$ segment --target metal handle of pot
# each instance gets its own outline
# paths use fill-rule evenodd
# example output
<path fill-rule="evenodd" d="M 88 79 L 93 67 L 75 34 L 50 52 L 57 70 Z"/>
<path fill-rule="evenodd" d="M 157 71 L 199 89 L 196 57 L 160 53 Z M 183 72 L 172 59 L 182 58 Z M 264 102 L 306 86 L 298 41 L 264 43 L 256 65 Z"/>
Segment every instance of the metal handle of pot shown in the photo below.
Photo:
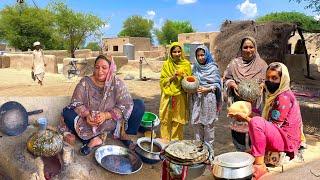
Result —
<path fill-rule="evenodd" d="M 204 141 L 204 145 L 205 143 L 206 145 L 207 146 L 209 151 L 209 155 L 208 159 L 211 165 L 215 164 L 214 163 L 214 151 L 210 145 L 210 144 Z"/>

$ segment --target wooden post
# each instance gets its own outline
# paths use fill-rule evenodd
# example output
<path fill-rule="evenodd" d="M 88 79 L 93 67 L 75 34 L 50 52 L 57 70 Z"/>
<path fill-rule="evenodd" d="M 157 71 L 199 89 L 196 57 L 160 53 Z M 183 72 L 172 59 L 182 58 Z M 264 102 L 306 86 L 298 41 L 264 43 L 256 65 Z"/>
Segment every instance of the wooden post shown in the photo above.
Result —
<path fill-rule="evenodd" d="M 306 46 L 305 41 L 303 34 L 302 29 L 298 27 L 297 29 L 302 41 L 303 48 L 305 53 L 307 66 L 307 78 L 311 78 L 310 73 L 310 66 L 309 61 L 310 61 L 309 57 L 310 57 L 308 54 Z"/>

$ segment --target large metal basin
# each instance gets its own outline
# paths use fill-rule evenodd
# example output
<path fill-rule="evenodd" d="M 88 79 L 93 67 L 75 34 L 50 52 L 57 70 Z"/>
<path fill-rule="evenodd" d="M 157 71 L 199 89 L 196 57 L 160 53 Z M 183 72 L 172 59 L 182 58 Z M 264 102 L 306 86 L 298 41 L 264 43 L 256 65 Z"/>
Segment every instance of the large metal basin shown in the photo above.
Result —
<path fill-rule="evenodd" d="M 125 175 L 132 174 L 137 172 L 141 169 L 143 164 L 140 158 L 132 151 L 126 148 L 120 146 L 112 145 L 106 145 L 98 148 L 95 153 L 95 158 L 98 163 L 104 168 L 109 171 L 113 172 L 113 173 Z"/>

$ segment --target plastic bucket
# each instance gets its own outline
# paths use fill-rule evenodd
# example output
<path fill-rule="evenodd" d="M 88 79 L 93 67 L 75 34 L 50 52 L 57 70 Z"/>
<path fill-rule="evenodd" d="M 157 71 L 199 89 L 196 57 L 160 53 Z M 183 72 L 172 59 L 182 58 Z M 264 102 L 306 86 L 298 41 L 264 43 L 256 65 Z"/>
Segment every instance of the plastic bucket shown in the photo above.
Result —
<path fill-rule="evenodd" d="M 159 117 L 155 114 L 151 112 L 145 112 L 142 118 L 141 125 L 144 126 L 151 126 L 153 121 L 156 121 L 158 118 Z"/>

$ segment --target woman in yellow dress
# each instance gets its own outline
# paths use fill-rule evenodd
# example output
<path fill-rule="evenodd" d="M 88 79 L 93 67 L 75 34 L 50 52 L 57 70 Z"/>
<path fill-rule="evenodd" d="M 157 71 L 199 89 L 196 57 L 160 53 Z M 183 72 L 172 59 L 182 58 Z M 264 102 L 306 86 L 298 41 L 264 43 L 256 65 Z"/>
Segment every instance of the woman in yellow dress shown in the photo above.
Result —
<path fill-rule="evenodd" d="M 161 134 L 161 138 L 166 141 L 177 140 L 183 140 L 183 128 L 187 121 L 189 116 L 188 111 L 187 94 L 182 90 L 181 83 L 182 77 L 191 75 L 191 66 L 189 61 L 185 59 L 184 55 L 183 50 L 179 43 L 175 42 L 170 45 L 170 54 L 168 58 L 164 63 L 161 72 L 160 80 L 161 94 L 160 106 L 159 111 L 159 115 L 161 122 L 161 126 L 160 130 Z"/>

